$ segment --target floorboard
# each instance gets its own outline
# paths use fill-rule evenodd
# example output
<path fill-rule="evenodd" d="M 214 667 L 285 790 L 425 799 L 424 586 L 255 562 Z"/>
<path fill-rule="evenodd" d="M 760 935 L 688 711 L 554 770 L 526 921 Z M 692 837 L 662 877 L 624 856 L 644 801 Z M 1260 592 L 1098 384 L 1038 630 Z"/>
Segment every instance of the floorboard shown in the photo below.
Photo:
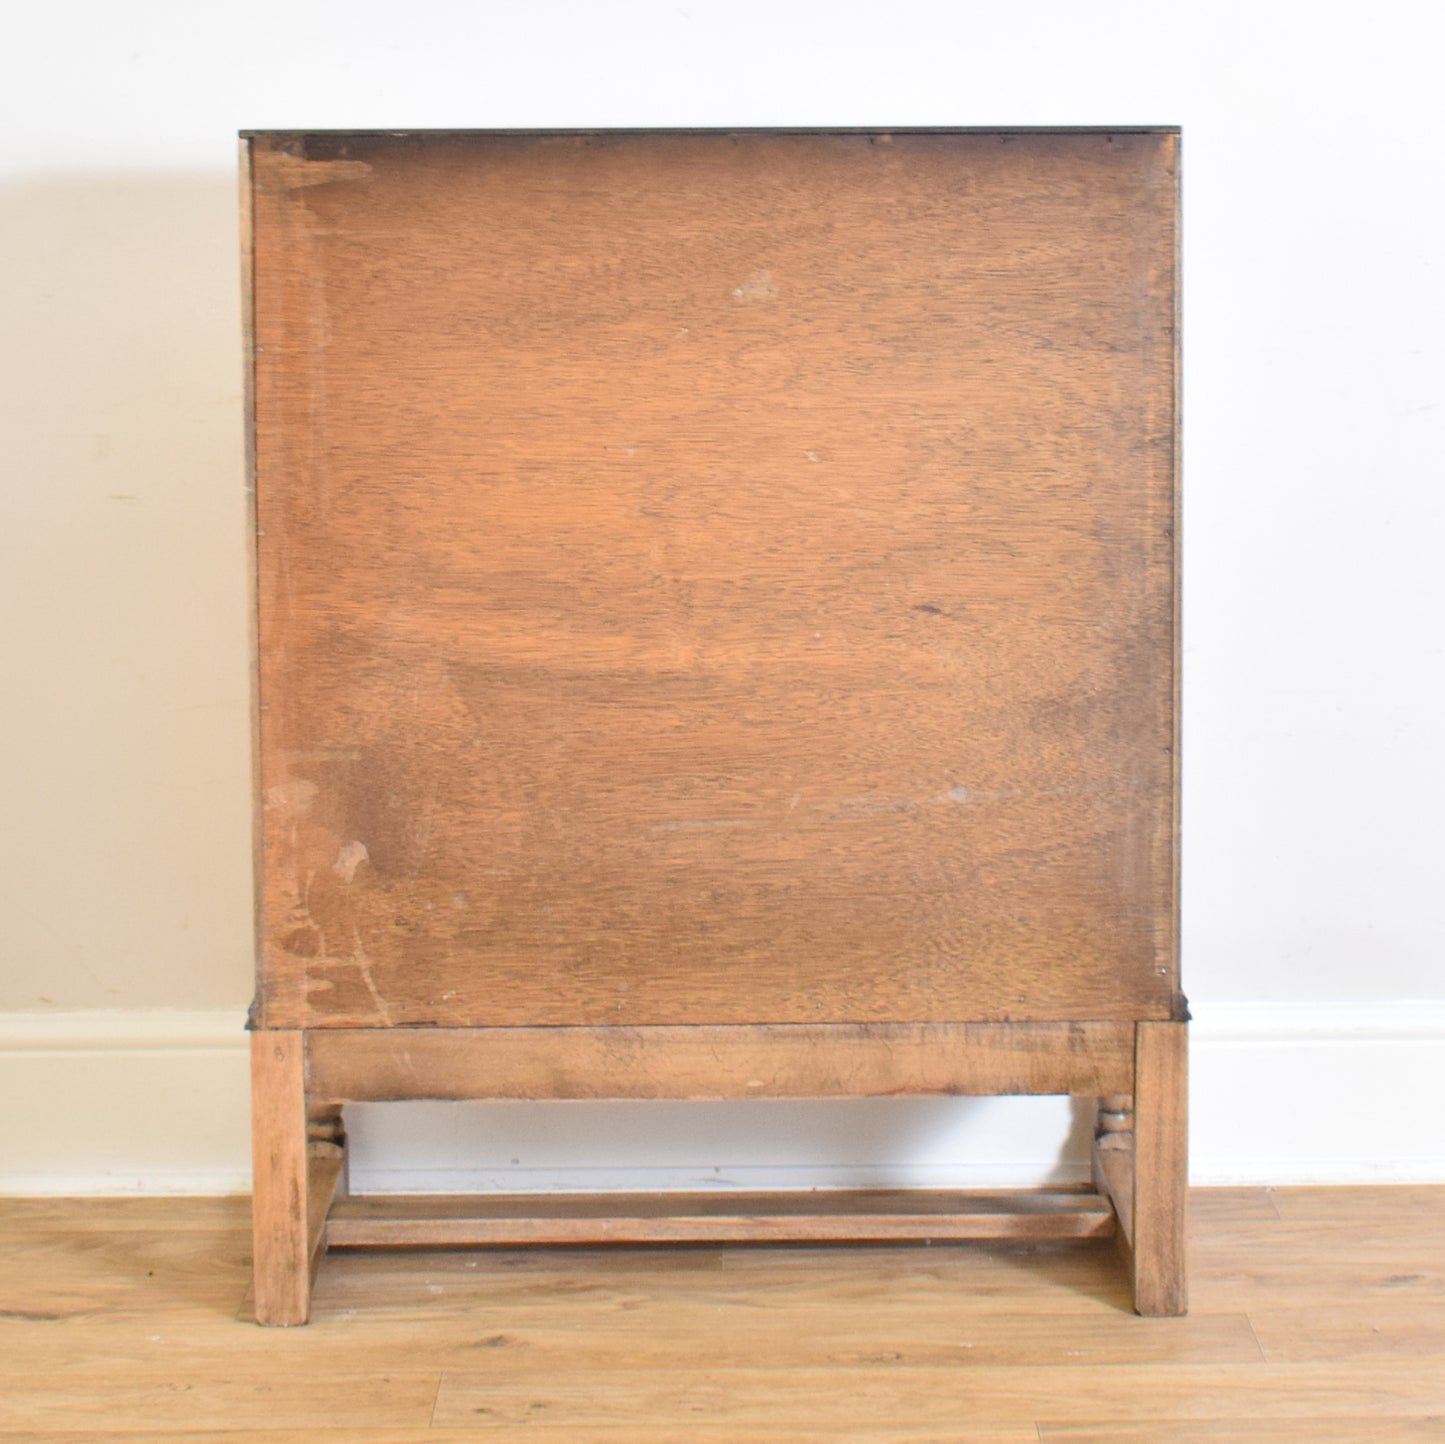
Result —
<path fill-rule="evenodd" d="M 324 1261 L 309 1327 L 263 1330 L 248 1321 L 249 1219 L 246 1199 L 0 1200 L 0 1440 L 284 1444 L 453 1444 L 482 1435 L 583 1441 L 885 1440 L 1004 1444 L 1032 1441 L 1365 1441 L 1445 1438 L 1445 1188 L 1196 1190 L 1191 1211 L 1192 1312 L 1186 1319 L 1138 1320 L 1108 1242 L 842 1246 L 686 1246 L 340 1253 Z"/>

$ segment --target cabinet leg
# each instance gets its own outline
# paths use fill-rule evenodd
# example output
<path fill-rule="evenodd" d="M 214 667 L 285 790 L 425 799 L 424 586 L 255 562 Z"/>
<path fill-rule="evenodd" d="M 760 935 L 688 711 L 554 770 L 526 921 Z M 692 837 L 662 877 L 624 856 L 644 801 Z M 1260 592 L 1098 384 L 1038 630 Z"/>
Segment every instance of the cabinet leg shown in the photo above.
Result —
<path fill-rule="evenodd" d="M 308 1320 L 311 1288 L 308 1188 L 308 1124 L 305 1091 L 304 1034 L 300 1031 L 260 1031 L 252 1033 L 253 1265 L 255 1315 L 258 1323 L 270 1325 L 300 1325 Z"/>
<path fill-rule="evenodd" d="M 1114 1210 L 1120 1247 L 1132 1278 L 1133 1265 L 1132 1246 L 1134 1191 L 1133 1160 L 1133 1095 L 1111 1095 L 1099 1099 L 1093 1154 L 1093 1177 L 1096 1191 L 1109 1200 Z"/>
<path fill-rule="evenodd" d="M 1175 1316 L 1187 1313 L 1187 1277 L 1186 1254 L 1188 1164 L 1187 1141 L 1187 1025 L 1173 1022 L 1142 1022 L 1137 1025 L 1133 1137 L 1133 1198 L 1131 1242 L 1135 1309 L 1145 1316 Z"/>

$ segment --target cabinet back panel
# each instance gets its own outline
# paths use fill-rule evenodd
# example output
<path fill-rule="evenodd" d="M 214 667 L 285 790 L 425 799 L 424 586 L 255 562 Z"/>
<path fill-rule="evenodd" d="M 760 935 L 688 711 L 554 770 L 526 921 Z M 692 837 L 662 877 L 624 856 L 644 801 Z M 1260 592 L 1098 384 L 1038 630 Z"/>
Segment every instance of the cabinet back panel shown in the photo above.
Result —
<path fill-rule="evenodd" d="M 1174 841 L 1175 134 L 1149 133 L 259 135 L 251 141 L 262 855 L 258 1020 L 268 1027 L 711 1024 L 1164 1018 L 1176 1009 Z"/>

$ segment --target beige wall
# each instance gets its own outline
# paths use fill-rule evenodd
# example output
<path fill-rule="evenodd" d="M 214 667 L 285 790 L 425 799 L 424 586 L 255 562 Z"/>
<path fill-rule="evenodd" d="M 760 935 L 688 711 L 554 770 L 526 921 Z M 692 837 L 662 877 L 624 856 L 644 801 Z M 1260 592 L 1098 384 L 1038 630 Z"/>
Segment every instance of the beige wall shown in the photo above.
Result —
<path fill-rule="evenodd" d="M 254 0 L 244 9 L 174 0 L 59 0 L 11 8 L 0 56 L 0 891 L 0 1010 L 240 1007 L 250 994 L 244 546 L 234 137 L 237 127 L 1181 123 L 1184 128 L 1185 415 L 1184 968 L 1194 1002 L 1442 999 L 1441 818 L 1445 816 L 1444 554 L 1445 310 L 1434 10 L 1402 0 L 1362 7 L 1125 0 L 1102 11 L 1059 0 L 1019 6 L 902 0 L 888 11 L 847 0 L 686 6 L 664 0 L 535 0 L 530 6 L 427 0 L 405 13 L 378 1 Z"/>
<path fill-rule="evenodd" d="M 251 962 L 248 689 L 239 302 L 234 181 L 221 172 L 191 175 L 68 174 L 0 183 L 0 309 L 8 334 L 0 358 L 4 434 L 0 582 L 5 620 L 0 655 L 5 691 L 0 779 L 0 1009 L 229 1006 L 249 1001 Z"/>
<path fill-rule="evenodd" d="M 240 1026 L 251 970 L 245 570 L 234 134 L 238 127 L 1182 123 L 1185 134 L 1185 981 L 1196 1009 L 1192 1152 L 1201 1182 L 1445 1179 L 1435 1098 L 1445 1066 L 1445 968 L 1441 968 L 1445 574 L 1445 292 L 1434 10 L 1416 0 L 1360 5 L 1126 0 L 1102 9 L 1056 0 L 1014 7 L 957 0 L 678 3 L 674 0 L 426 0 L 403 11 L 380 0 L 252 0 L 244 7 L 166 0 L 57 0 L 8 7 L 0 52 L 0 1100 L 0 1194 L 246 1187 L 246 1045 Z M 768 1125 L 748 1105 L 703 1124 L 664 1105 L 528 1111 L 381 1107 L 351 1119 L 362 1186 L 595 1186 L 600 1158 L 629 1186 L 773 1183 L 881 1182 L 1027 1183 L 1069 1162 L 1069 1106 L 1036 1119 L 1029 1099 L 907 1110 L 884 1136 L 872 1107 Z"/>

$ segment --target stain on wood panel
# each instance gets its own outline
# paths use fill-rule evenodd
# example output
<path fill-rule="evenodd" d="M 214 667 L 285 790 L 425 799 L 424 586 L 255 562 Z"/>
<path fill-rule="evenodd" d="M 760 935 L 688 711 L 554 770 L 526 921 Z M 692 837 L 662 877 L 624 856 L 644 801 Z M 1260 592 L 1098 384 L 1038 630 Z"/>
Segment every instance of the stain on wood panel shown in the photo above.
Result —
<path fill-rule="evenodd" d="M 1170 134 L 273 137 L 254 141 L 256 413 L 264 862 L 262 1012 L 266 1026 L 763 1023 L 1169 1017 L 1178 987 L 1172 933 L 1174 142 Z"/>

